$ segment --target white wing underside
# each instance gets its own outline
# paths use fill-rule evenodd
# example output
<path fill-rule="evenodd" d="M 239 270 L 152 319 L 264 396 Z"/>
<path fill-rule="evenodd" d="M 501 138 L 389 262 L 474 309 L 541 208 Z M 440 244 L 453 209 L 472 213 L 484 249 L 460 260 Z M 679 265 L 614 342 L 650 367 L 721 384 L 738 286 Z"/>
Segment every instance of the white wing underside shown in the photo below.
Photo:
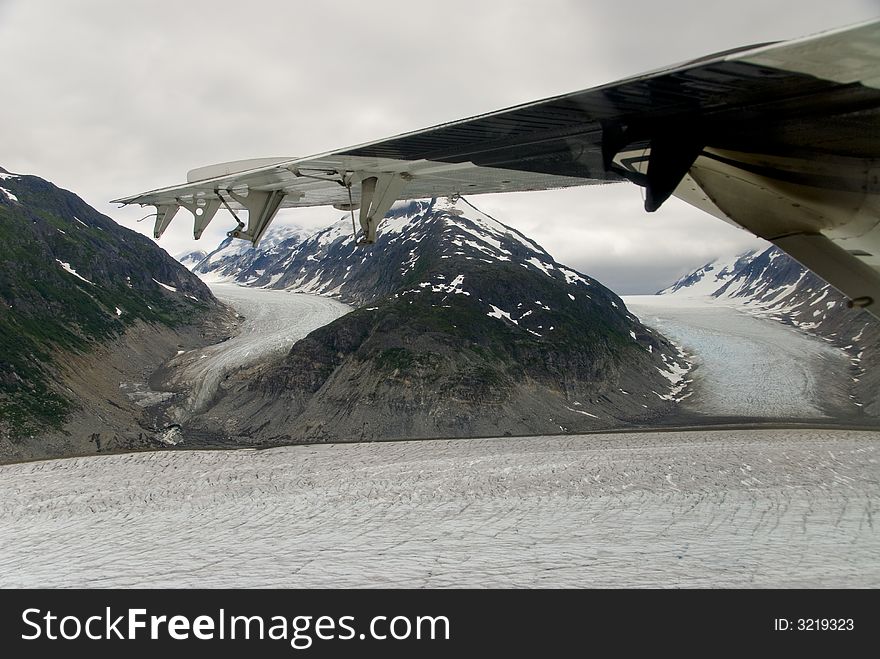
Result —
<path fill-rule="evenodd" d="M 880 20 L 801 39 L 720 54 L 599 87 L 547 99 L 382 140 L 303 158 L 268 158 L 228 163 L 192 170 L 186 183 L 118 199 L 119 203 L 157 206 L 156 237 L 160 236 L 181 206 L 193 214 L 197 238 L 220 207 L 247 211 L 248 221 L 230 234 L 257 242 L 279 208 L 326 206 L 358 208 L 365 243 L 373 240 L 377 224 L 395 200 L 562 188 L 629 180 L 646 188 L 646 210 L 653 211 L 672 195 L 772 242 L 849 296 L 854 304 L 875 312 L 880 295 Z"/>
<path fill-rule="evenodd" d="M 420 199 L 458 194 L 475 194 L 554 189 L 604 182 L 557 175 L 479 167 L 469 163 L 451 163 L 337 155 L 274 160 L 272 165 L 239 171 L 154 191 L 118 202 L 122 203 L 173 204 L 180 199 L 189 200 L 214 196 L 215 191 L 238 190 L 245 193 L 249 190 L 266 191 L 282 190 L 287 194 L 280 208 L 314 207 L 349 203 L 348 189 L 342 182 L 340 173 L 353 173 L 351 190 L 353 201 L 360 202 L 360 188 L 357 184 L 363 175 L 379 173 L 401 174 L 409 178 L 398 199 Z M 207 170 L 217 167 L 232 169 L 250 161 L 241 161 L 203 168 Z M 232 208 L 244 208 L 240 203 L 230 200 Z"/>

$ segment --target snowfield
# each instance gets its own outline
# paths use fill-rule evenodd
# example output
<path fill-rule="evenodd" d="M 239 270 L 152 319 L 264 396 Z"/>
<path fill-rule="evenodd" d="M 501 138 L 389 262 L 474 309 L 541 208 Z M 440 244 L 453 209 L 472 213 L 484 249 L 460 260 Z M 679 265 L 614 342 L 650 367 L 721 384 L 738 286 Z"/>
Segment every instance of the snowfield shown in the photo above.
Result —
<path fill-rule="evenodd" d="M 880 534 L 872 525 L 880 509 L 880 433 L 819 430 L 658 433 L 302 446 L 264 450 L 138 453 L 0 466 L 0 587 L 880 587 Z"/>
<path fill-rule="evenodd" d="M 691 395 L 682 400 L 683 407 L 700 414 L 722 416 L 816 418 L 832 415 L 843 417 L 856 413 L 857 408 L 848 395 L 851 382 L 848 357 L 844 352 L 814 337 L 775 321 L 747 314 L 735 305 L 703 298 L 672 295 L 624 296 L 625 305 L 645 324 L 655 328 L 686 351 L 696 368 L 687 375 L 695 380 L 690 387 Z"/>

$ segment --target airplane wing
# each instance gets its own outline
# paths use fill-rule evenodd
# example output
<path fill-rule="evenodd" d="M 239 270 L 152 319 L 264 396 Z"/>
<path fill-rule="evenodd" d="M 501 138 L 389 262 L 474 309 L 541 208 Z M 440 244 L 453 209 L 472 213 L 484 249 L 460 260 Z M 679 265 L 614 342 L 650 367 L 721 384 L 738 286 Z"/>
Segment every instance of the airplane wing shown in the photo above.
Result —
<path fill-rule="evenodd" d="M 853 304 L 879 315 L 880 285 L 880 20 L 796 40 L 738 49 L 609 84 L 352 147 L 303 158 L 271 158 L 222 164 L 189 171 L 186 183 L 118 199 L 121 204 L 155 205 L 157 239 L 181 206 L 193 213 L 197 239 L 221 206 L 233 211 L 240 226 L 229 234 L 257 243 L 279 208 L 330 205 L 342 210 L 359 210 L 363 243 L 373 242 L 378 224 L 395 200 L 558 188 L 626 181 L 645 187 L 645 210 L 656 211 L 671 194 L 773 243 L 843 292 Z M 247 210 L 247 225 L 235 212 Z"/>

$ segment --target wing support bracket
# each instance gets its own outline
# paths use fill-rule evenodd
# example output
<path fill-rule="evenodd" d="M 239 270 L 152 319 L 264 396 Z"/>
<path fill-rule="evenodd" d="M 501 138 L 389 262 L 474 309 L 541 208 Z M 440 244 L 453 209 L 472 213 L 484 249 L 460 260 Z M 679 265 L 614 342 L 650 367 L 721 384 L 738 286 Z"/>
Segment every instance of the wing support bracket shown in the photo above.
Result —
<path fill-rule="evenodd" d="M 205 229 L 219 210 L 221 203 L 220 198 L 208 198 L 194 197 L 192 201 L 187 201 L 180 198 L 177 199 L 178 204 L 191 212 L 194 218 L 194 226 L 193 235 L 195 239 L 199 239 Z"/>
<path fill-rule="evenodd" d="M 154 238 L 158 240 L 162 235 L 176 214 L 179 210 L 180 206 L 176 204 L 159 204 L 161 205 L 156 205 L 157 213 L 154 229 Z"/>
<path fill-rule="evenodd" d="M 646 189 L 645 208 L 646 212 L 655 212 L 672 195 L 706 145 L 704 140 L 694 137 L 693 131 L 687 131 L 675 126 L 632 127 L 608 122 L 602 124 L 602 157 L 606 171 L 618 173 L 632 182 Z M 615 160 L 622 151 L 643 148 L 649 153 L 646 171 L 640 171 L 631 164 L 618 164 Z"/>
<path fill-rule="evenodd" d="M 649 212 L 657 211 L 671 195 L 681 182 L 703 149 L 705 145 L 698 141 L 686 138 L 670 137 L 665 135 L 656 137 L 651 141 L 650 152 L 646 177 L 646 187 L 645 210 Z"/>
<path fill-rule="evenodd" d="M 398 199 L 410 176 L 405 173 L 381 173 L 377 175 L 361 175 L 361 195 L 359 215 L 359 219 L 363 235 L 358 245 L 369 245 L 375 242 L 377 229 L 379 224 L 394 203 Z"/>
<path fill-rule="evenodd" d="M 231 237 L 250 240 L 255 247 L 279 209 L 287 194 L 284 190 L 261 191 L 255 190 L 249 190 L 246 196 L 241 195 L 227 188 L 228 194 L 248 211 L 248 223 L 247 228 L 243 230 L 240 226 L 227 234 Z"/>

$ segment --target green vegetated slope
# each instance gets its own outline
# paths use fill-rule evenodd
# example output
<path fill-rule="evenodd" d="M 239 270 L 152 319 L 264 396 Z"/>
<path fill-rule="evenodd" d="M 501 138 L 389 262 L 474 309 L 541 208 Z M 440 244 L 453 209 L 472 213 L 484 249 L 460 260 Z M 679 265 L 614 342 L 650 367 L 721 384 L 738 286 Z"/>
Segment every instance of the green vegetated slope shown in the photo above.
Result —
<path fill-rule="evenodd" d="M 120 226 L 88 205 L 76 195 L 35 176 L 13 175 L 0 169 L 0 427 L 13 436 L 30 433 L 41 428 L 59 428 L 72 409 L 71 398 L 56 385 L 56 374 L 65 354 L 87 352 L 100 343 L 118 336 L 136 321 L 171 327 L 191 322 L 200 314 L 219 305 L 205 285 L 146 237 Z"/>

